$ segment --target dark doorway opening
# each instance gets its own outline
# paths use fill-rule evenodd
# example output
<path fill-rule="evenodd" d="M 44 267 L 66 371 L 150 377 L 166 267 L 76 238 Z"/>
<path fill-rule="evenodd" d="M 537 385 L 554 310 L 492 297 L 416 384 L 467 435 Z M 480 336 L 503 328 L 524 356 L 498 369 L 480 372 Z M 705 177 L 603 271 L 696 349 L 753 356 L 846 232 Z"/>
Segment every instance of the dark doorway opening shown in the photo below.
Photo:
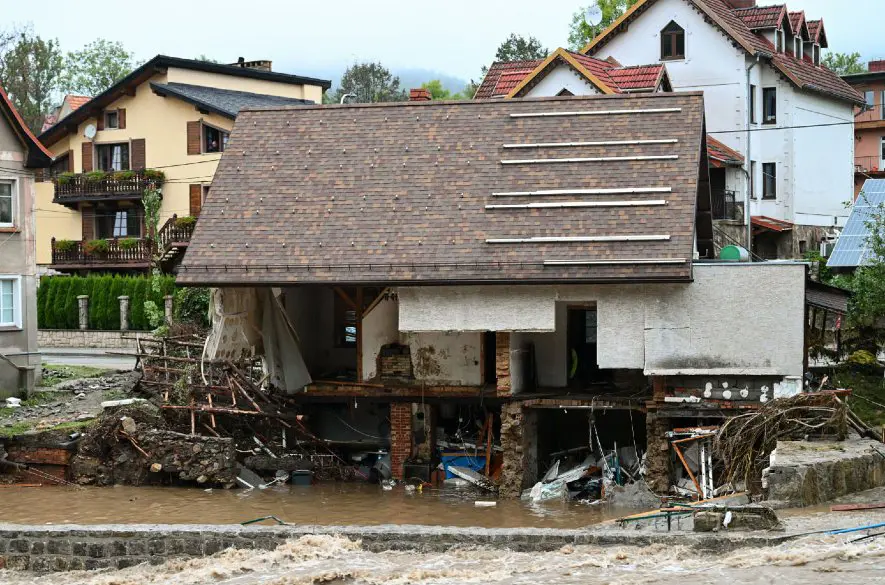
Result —
<path fill-rule="evenodd" d="M 497 385 L 496 359 L 496 332 L 483 332 L 483 370 L 484 384 L 489 385 Z"/>
<path fill-rule="evenodd" d="M 569 307 L 567 321 L 567 362 L 569 386 L 575 388 L 581 388 L 596 382 L 604 381 L 602 373 L 598 365 L 597 326 L 597 311 L 595 307 Z"/>

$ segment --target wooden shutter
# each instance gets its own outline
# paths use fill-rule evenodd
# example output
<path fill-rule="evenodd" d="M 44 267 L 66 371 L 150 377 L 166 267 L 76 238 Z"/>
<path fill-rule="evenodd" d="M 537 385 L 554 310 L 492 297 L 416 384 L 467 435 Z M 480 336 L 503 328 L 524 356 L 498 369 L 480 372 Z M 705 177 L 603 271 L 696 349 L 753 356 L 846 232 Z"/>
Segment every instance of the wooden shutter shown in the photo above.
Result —
<path fill-rule="evenodd" d="M 82 229 L 82 240 L 87 241 L 95 239 L 95 226 L 94 207 L 81 207 Z"/>
<path fill-rule="evenodd" d="M 118 114 L 118 129 L 126 129 L 126 110 L 123 108 L 117 110 Z"/>
<path fill-rule="evenodd" d="M 146 150 L 145 139 L 132 139 L 130 143 L 130 165 L 132 170 L 144 170 L 146 167 Z"/>
<path fill-rule="evenodd" d="M 83 142 L 82 145 L 81 155 L 82 157 L 82 172 L 89 172 L 93 170 L 93 142 Z"/>
<path fill-rule="evenodd" d="M 105 128 L 105 113 L 103 110 L 98 113 L 97 118 L 97 122 L 96 126 L 98 131 L 104 130 Z"/>
<path fill-rule="evenodd" d="M 74 171 L 74 151 L 70 149 L 67 153 L 67 172 L 69 172 L 73 173 Z"/>
<path fill-rule="evenodd" d="M 190 155 L 201 154 L 202 150 L 201 139 L 201 123 L 198 121 L 193 121 L 191 122 L 187 122 L 187 154 Z"/>
<path fill-rule="evenodd" d="M 191 184 L 189 192 L 190 214 L 193 217 L 198 217 L 200 213 L 202 205 L 202 185 L 198 184 Z"/>

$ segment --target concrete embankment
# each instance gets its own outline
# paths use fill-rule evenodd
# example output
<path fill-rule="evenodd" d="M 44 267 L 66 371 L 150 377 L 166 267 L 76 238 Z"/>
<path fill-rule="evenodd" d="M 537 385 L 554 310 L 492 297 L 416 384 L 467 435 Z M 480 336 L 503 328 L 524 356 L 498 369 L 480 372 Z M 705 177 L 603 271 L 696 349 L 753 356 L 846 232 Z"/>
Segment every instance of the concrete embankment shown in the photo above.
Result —
<path fill-rule="evenodd" d="M 281 526 L 153 525 L 35 526 L 0 524 L 0 568 L 41 572 L 128 567 L 143 563 L 160 564 L 170 559 L 208 556 L 229 548 L 273 550 L 285 541 L 308 535 L 336 535 L 359 541 L 366 551 L 408 550 L 423 553 L 448 551 L 454 548 L 476 546 L 521 552 L 554 551 L 569 545 L 642 546 L 658 543 L 724 552 L 740 548 L 777 545 L 790 537 L 780 534 L 748 535 L 648 534 L 638 534 L 625 530 L 498 529 L 409 526 L 332 527 L 324 526 Z"/>

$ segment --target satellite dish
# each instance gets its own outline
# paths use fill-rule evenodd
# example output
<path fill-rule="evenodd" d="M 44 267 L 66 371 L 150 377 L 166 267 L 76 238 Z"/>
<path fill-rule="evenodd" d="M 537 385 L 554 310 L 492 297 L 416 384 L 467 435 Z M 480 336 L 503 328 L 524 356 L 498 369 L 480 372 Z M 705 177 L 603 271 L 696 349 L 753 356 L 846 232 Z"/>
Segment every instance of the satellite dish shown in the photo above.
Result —
<path fill-rule="evenodd" d="M 84 131 L 84 135 L 87 139 L 91 139 L 95 137 L 97 130 L 95 125 L 91 124 L 86 126 Z"/>
<path fill-rule="evenodd" d="M 588 7 L 585 17 L 585 22 L 589 25 L 594 27 L 600 24 L 602 19 L 602 11 L 598 4 L 594 4 Z"/>

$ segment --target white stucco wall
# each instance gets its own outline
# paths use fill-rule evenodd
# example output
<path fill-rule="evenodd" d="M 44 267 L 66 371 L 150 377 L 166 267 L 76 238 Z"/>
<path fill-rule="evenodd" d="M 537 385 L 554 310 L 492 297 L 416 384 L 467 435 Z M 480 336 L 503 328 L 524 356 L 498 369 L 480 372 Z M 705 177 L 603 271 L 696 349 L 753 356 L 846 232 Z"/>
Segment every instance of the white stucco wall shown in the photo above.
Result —
<path fill-rule="evenodd" d="M 403 287 L 398 290 L 400 310 L 399 320 L 401 331 L 417 332 L 424 331 L 534 331 L 539 332 L 555 330 L 555 298 L 552 287 L 540 286 L 513 287 L 491 286 L 468 287 L 444 286 L 440 287 Z"/>
<path fill-rule="evenodd" d="M 537 287 L 499 287 L 502 294 L 490 294 L 489 287 L 435 287 L 409 290 L 420 302 L 400 303 L 400 328 L 420 322 L 422 330 L 452 331 L 478 313 L 477 306 L 484 306 L 482 330 L 524 332 L 514 335 L 511 346 L 518 347 L 531 341 L 535 346 L 541 385 L 564 386 L 566 367 L 566 311 L 569 304 L 596 305 L 598 316 L 598 364 L 605 369 L 641 369 L 648 375 L 726 375 L 799 376 L 803 373 L 805 265 L 798 264 L 694 264 L 694 282 L 688 284 L 588 285 Z M 554 331 L 522 330 L 520 324 L 533 321 L 527 313 L 540 312 L 546 316 L 553 304 Z M 524 304 L 518 313 L 499 303 L 513 295 L 525 299 L 535 298 L 538 305 Z M 447 309 L 426 313 L 423 309 L 438 303 Z M 456 288 L 461 305 L 450 302 Z"/>
<path fill-rule="evenodd" d="M 403 333 L 402 342 L 409 345 L 415 380 L 430 384 L 464 386 L 478 386 L 482 383 L 481 360 L 482 334 L 478 333 L 464 332 L 423 332 L 419 333 Z"/>
<path fill-rule="evenodd" d="M 534 87 L 526 94 L 526 97 L 536 97 L 553 96 L 557 95 L 565 88 L 575 95 L 596 95 L 601 93 L 597 88 L 590 83 L 573 69 L 567 65 L 561 64 L 549 73 Z"/>
<path fill-rule="evenodd" d="M 362 380 L 368 380 L 375 378 L 377 374 L 377 358 L 383 345 L 399 342 L 398 308 L 395 300 L 389 298 L 379 302 L 370 312 L 364 315 L 360 332 L 362 345 Z"/>
<path fill-rule="evenodd" d="M 738 48 L 685 0 L 659 0 L 594 55 L 601 58 L 612 56 L 625 65 L 634 65 L 660 62 L 660 32 L 672 19 L 686 30 L 686 59 L 664 62 L 675 91 L 702 90 L 705 95 L 706 124 L 708 133 L 745 156 L 749 172 L 749 160 L 757 161 L 754 191 L 757 196 L 751 207 L 751 215 L 764 215 L 804 225 L 832 226 L 834 218 L 842 226 L 848 215 L 841 203 L 850 199 L 853 193 L 854 130 L 852 125 L 796 129 L 792 127 L 853 120 L 852 105 L 812 92 L 798 90 L 764 60 L 751 69 L 749 83 L 756 86 L 756 121 L 749 135 L 746 131 L 748 95 L 747 69 L 756 61 Z M 762 87 L 778 87 L 777 131 L 762 123 Z M 778 170 L 778 196 L 776 200 L 762 200 L 762 162 L 776 162 Z M 744 184 L 738 194 L 742 201 L 746 196 L 748 185 Z"/>

